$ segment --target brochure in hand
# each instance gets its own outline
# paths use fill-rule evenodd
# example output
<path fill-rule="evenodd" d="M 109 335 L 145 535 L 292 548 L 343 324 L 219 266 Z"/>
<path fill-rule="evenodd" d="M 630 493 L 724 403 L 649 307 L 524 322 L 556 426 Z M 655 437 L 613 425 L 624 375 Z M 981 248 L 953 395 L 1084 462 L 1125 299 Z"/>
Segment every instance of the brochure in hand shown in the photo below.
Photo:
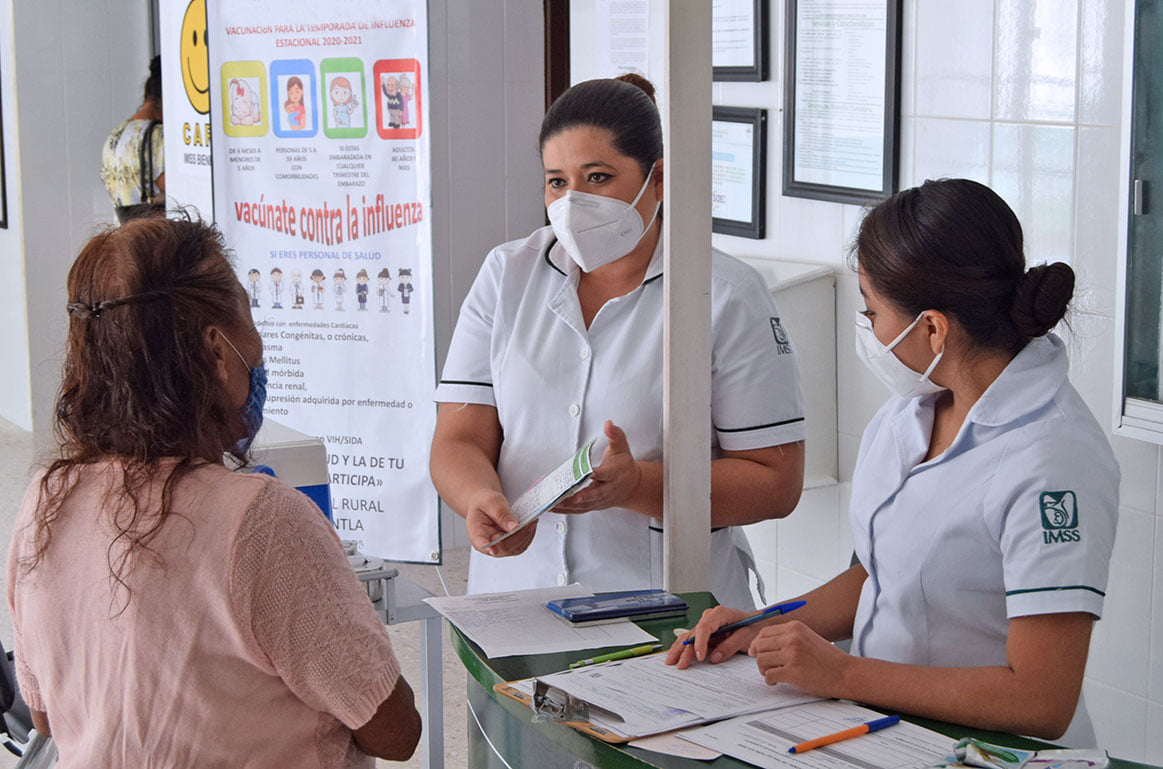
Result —
<path fill-rule="evenodd" d="M 593 474 L 594 460 L 600 460 L 608 441 L 603 435 L 588 442 L 510 503 L 510 510 L 518 522 L 517 527 L 489 542 L 488 547 L 496 545 L 524 528 L 565 498 L 585 487 Z"/>

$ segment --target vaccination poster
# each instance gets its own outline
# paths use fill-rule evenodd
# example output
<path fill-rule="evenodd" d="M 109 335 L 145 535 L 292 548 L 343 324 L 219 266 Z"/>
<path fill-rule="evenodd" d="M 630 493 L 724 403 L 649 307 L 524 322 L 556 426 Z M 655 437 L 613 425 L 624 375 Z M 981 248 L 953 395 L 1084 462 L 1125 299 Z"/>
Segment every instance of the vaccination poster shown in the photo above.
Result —
<path fill-rule="evenodd" d="M 158 22 L 162 71 L 165 157 L 165 180 L 168 208 L 187 208 L 191 214 L 207 219 L 212 217 L 210 96 L 205 0 L 162 0 L 158 6 Z"/>
<path fill-rule="evenodd" d="M 269 381 L 265 417 L 326 441 L 334 522 L 341 538 L 358 541 L 362 552 L 395 560 L 433 562 L 440 558 L 438 501 L 428 476 L 429 445 L 435 422 L 435 363 L 428 114 L 427 7 L 425 0 L 388 0 L 324 3 L 309 0 L 207 0 L 215 219 L 236 255 L 236 267 L 264 342 Z"/>

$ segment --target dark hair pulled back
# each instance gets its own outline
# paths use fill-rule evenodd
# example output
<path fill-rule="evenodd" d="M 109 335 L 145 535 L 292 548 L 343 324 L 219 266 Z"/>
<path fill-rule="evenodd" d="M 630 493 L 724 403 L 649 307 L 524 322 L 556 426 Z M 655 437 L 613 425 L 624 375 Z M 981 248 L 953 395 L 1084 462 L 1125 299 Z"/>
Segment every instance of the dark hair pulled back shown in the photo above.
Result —
<path fill-rule="evenodd" d="M 902 191 L 871 209 L 861 224 L 852 256 L 874 291 L 906 315 L 915 316 L 928 309 L 950 314 L 978 347 L 1016 354 L 1032 339 L 1044 335 L 1064 317 L 1073 294 L 1074 274 L 1068 264 L 1056 263 L 1026 269 L 1021 225 L 1010 207 L 990 188 L 969 179 L 940 179 Z"/>
<path fill-rule="evenodd" d="M 663 150 L 661 121 L 654 99 L 654 87 L 646 78 L 632 73 L 613 79 L 598 79 L 586 81 L 573 86 L 560 95 L 550 107 L 543 120 L 539 136 L 539 149 L 543 149 L 549 139 L 566 130 L 578 127 L 591 127 L 609 131 L 615 149 L 620 153 L 637 161 L 645 177 L 655 162 L 662 157 Z"/>
<path fill-rule="evenodd" d="M 152 58 L 150 64 L 150 74 L 144 86 L 144 102 L 153 102 L 160 106 L 162 103 L 162 68 L 160 54 Z"/>
<path fill-rule="evenodd" d="M 96 235 L 82 248 L 67 277 L 69 323 L 60 393 L 57 400 L 54 426 L 60 452 L 44 473 L 36 514 L 35 551 L 24 566 L 35 569 L 51 545 L 52 527 L 84 466 L 111 460 L 118 469 L 108 499 L 127 504 L 113 519 L 114 537 L 107 549 L 111 577 L 128 590 L 124 577 L 138 552 L 145 552 L 170 513 L 173 490 L 182 477 L 203 464 L 217 463 L 238 438 L 240 423 L 238 409 L 231 406 L 218 377 L 216 361 L 205 336 L 211 325 L 237 337 L 249 330 L 245 294 L 236 277 L 219 232 L 203 222 L 155 217 L 134 220 Z M 147 488 L 161 482 L 161 509 L 146 509 Z"/>

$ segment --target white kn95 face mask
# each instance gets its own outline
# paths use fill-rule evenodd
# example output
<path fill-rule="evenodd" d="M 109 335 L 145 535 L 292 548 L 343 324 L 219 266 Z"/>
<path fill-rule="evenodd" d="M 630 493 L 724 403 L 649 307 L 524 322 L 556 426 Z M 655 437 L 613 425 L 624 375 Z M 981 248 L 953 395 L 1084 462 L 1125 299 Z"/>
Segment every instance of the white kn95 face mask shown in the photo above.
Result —
<path fill-rule="evenodd" d="M 616 198 L 571 190 L 547 207 L 547 214 L 556 237 L 568 254 L 584 272 L 591 272 L 630 253 L 653 223 L 661 205 L 657 202 L 650 222 L 644 226 L 641 217 L 635 208 L 651 181 L 655 165 L 653 163 L 642 187 L 632 202 L 628 203 Z"/>
<path fill-rule="evenodd" d="M 909 398 L 931 394 L 947 389 L 929 380 L 929 376 L 944 355 L 944 347 L 933 359 L 924 372 L 920 374 L 903 363 L 892 351 L 917 325 L 923 317 L 923 312 L 890 343 L 886 346 L 876 338 L 870 319 L 858 312 L 856 316 L 856 327 L 855 344 L 857 355 L 875 376 L 898 397 Z"/>

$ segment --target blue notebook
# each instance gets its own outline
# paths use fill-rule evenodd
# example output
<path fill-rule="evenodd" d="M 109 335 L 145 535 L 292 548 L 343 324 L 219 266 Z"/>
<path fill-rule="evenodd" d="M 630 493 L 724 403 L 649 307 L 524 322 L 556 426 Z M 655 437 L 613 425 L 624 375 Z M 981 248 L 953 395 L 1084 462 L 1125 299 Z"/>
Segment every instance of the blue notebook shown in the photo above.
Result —
<path fill-rule="evenodd" d="M 680 598 L 663 590 L 653 589 L 562 599 L 549 602 L 547 608 L 565 620 L 576 623 L 626 618 L 648 619 L 685 615 L 688 608 L 687 602 Z"/>

